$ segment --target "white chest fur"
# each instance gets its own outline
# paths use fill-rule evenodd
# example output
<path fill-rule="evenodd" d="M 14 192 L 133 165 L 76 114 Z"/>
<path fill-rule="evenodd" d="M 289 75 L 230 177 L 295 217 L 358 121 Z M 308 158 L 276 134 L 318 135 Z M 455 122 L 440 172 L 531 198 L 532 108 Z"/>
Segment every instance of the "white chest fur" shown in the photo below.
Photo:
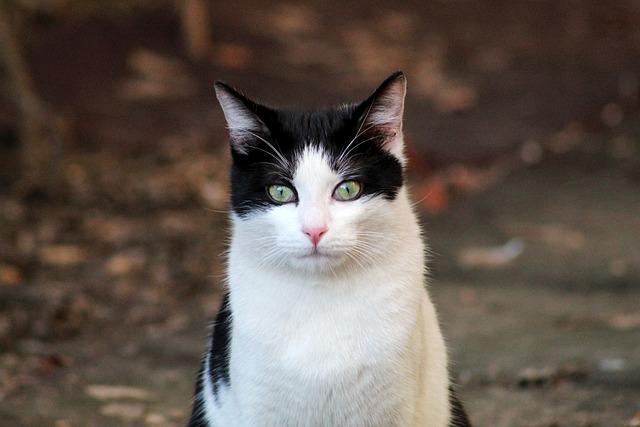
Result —
<path fill-rule="evenodd" d="M 207 414 L 224 425 L 243 426 L 447 426 L 449 418 L 448 385 L 446 353 L 434 310 L 423 284 L 423 249 L 417 226 L 406 201 L 407 217 L 394 246 L 388 250 L 385 257 L 356 272 L 315 275 L 301 275 L 286 269 L 263 269 L 256 261 L 256 248 L 238 226 L 234 231 L 229 262 L 230 309 L 233 314 L 233 327 L 230 356 L 230 386 L 221 391 L 220 399 L 207 405 Z"/>

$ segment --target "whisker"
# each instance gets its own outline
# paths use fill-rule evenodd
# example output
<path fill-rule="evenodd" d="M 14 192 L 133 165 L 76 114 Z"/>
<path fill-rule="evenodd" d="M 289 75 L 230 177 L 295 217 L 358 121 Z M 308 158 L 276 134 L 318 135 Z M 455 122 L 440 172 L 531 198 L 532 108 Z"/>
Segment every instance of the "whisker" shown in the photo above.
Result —
<path fill-rule="evenodd" d="M 288 165 L 283 163 L 279 156 L 276 155 L 270 152 L 259 147 L 253 147 L 253 149 L 260 151 L 274 158 L 279 166 L 286 170 L 290 169 L 289 168 Z"/>
<path fill-rule="evenodd" d="M 337 161 L 339 163 L 343 163 L 345 158 L 354 150 L 358 147 L 368 142 L 377 138 L 377 136 L 373 136 L 373 137 L 368 138 L 358 142 L 358 143 L 352 146 L 347 150 L 342 152 Z"/>
<path fill-rule="evenodd" d="M 260 140 L 266 144 L 274 152 L 275 156 L 279 161 L 279 162 L 286 170 L 290 169 L 290 163 L 279 150 L 275 148 L 273 144 L 272 144 L 266 139 L 252 132 L 250 132 L 254 137 Z M 263 150 L 261 151 L 265 152 L 267 151 Z"/>
<path fill-rule="evenodd" d="M 351 147 L 354 142 L 363 134 L 374 126 L 373 124 L 369 126 L 364 129 L 362 129 L 362 124 L 363 126 L 365 119 L 366 121 L 366 115 L 365 118 L 360 126 L 360 127 L 353 138 L 343 149 L 338 157 L 338 162 L 343 161 L 350 151 L 352 151 Z M 367 139 L 368 142 L 371 139 Z"/>

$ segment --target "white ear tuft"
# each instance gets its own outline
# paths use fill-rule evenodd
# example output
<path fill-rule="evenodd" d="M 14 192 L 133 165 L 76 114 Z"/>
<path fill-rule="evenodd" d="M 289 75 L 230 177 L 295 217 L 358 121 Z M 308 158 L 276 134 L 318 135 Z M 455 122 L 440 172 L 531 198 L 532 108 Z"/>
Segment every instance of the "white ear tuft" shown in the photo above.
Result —
<path fill-rule="evenodd" d="M 372 97 L 372 102 L 371 107 L 366 123 L 383 128 L 391 133 L 396 133 L 402 131 L 402 121 L 404 106 L 404 102 L 406 91 L 406 79 L 402 73 L 398 72 L 389 77 L 378 89 Z"/>
<path fill-rule="evenodd" d="M 361 128 L 364 130 L 370 131 L 382 136 L 382 144 L 383 148 L 400 159 L 404 164 L 402 129 L 402 123 L 406 90 L 406 80 L 402 72 L 396 72 L 386 79 L 376 91 L 361 106 L 366 107 L 363 113 L 362 118 L 363 122 Z"/>
<path fill-rule="evenodd" d="M 248 150 L 250 141 L 255 140 L 259 133 L 263 138 L 268 131 L 266 126 L 262 120 L 258 117 L 255 111 L 257 105 L 232 88 L 221 82 L 215 82 L 215 88 L 216 94 L 221 106 L 226 120 L 230 135 L 232 148 L 239 153 L 246 154 Z"/>

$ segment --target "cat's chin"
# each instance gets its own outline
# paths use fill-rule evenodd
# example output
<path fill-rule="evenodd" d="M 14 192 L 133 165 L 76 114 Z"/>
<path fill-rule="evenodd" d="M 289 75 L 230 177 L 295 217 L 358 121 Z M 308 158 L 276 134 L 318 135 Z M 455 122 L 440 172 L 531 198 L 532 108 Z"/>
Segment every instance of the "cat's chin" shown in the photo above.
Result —
<path fill-rule="evenodd" d="M 303 273 L 313 273 L 317 274 L 330 273 L 335 273 L 344 264 L 345 260 L 344 256 L 335 254 L 331 254 L 314 251 L 309 253 L 289 257 L 288 261 L 290 262 L 291 267 Z"/>

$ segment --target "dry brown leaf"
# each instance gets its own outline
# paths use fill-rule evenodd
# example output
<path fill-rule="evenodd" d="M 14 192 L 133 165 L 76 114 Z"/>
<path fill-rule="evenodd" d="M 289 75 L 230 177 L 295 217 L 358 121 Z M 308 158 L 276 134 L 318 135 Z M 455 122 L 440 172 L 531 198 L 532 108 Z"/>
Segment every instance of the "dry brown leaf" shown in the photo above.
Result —
<path fill-rule="evenodd" d="M 146 258 L 143 252 L 137 251 L 129 251 L 126 253 L 120 253 L 112 256 L 106 263 L 106 268 L 109 273 L 114 276 L 121 276 L 129 274 L 135 271 L 139 271 L 144 265 L 146 261 Z"/>
<path fill-rule="evenodd" d="M 128 65 L 135 75 L 120 84 L 120 96 L 127 100 L 138 100 L 172 98 L 182 98 L 194 95 L 198 89 L 198 84 L 189 74 L 183 63 L 178 58 L 172 58 L 144 49 L 139 49 L 131 54 L 128 59 Z"/>
<path fill-rule="evenodd" d="M 581 249 L 586 243 L 586 238 L 584 234 L 577 230 L 568 228 L 562 225 L 552 224 L 546 224 L 542 225 L 534 224 L 516 224 L 506 228 L 509 233 L 516 236 L 520 239 L 531 242 L 548 244 L 574 250 Z"/>
<path fill-rule="evenodd" d="M 612 327 L 616 329 L 625 330 L 640 328 L 640 312 L 633 313 L 621 313 L 614 316 L 609 319 L 608 324 Z"/>
<path fill-rule="evenodd" d="M 640 412 L 638 412 L 629 420 L 625 423 L 625 427 L 639 427 L 640 425 Z"/>
<path fill-rule="evenodd" d="M 141 420 L 145 413 L 145 406 L 137 403 L 110 403 L 100 408 L 100 412 L 103 416 L 118 418 L 130 422 Z"/>
<path fill-rule="evenodd" d="M 449 83 L 440 88 L 440 90 L 435 94 L 434 99 L 435 105 L 439 112 L 443 114 L 452 114 L 462 112 L 470 109 L 476 106 L 479 98 L 478 92 L 472 85 L 457 83 Z"/>
<path fill-rule="evenodd" d="M 86 259 L 86 251 L 82 247 L 74 245 L 50 245 L 44 247 L 39 250 L 39 257 L 40 261 L 46 264 L 65 267 L 78 265 Z"/>
<path fill-rule="evenodd" d="M 446 210 L 449 205 L 449 194 L 445 183 L 437 179 L 432 179 L 416 189 L 416 194 L 420 204 L 429 211 L 435 213 L 440 213 Z"/>
<path fill-rule="evenodd" d="M 96 384 L 94 385 L 90 385 L 85 388 L 85 393 L 95 399 L 103 401 L 124 399 L 141 400 L 149 400 L 153 398 L 153 394 L 144 389 L 129 386 L 115 385 L 104 385 Z"/>
<path fill-rule="evenodd" d="M 24 278 L 21 272 L 17 267 L 10 265 L 0 265 L 0 285 L 17 285 L 23 282 Z"/>
<path fill-rule="evenodd" d="M 217 46 L 214 52 L 214 61 L 216 64 L 229 69 L 235 69 L 235 70 L 247 68 L 252 63 L 252 53 L 250 49 L 243 45 L 235 43 L 227 43 L 225 44 L 221 44 Z"/>

